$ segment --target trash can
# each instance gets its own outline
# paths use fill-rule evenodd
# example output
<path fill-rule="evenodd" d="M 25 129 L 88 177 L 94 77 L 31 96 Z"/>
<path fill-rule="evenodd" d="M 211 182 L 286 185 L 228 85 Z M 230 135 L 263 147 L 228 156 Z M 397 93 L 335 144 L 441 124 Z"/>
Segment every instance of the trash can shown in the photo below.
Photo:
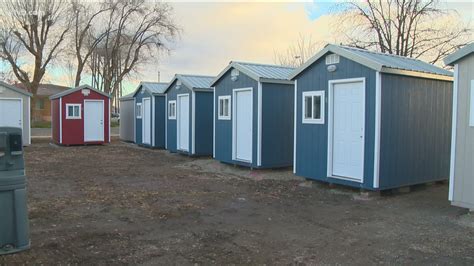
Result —
<path fill-rule="evenodd" d="M 0 127 L 0 255 L 18 252 L 30 248 L 28 217 L 26 181 L 24 163 L 22 141 L 22 131 L 20 128 Z"/>

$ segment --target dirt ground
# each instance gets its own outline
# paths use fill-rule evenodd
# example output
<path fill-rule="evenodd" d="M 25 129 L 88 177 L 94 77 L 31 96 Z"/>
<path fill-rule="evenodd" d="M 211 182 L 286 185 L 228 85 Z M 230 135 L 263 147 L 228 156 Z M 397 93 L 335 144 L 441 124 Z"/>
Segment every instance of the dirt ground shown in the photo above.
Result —
<path fill-rule="evenodd" d="M 449 206 L 447 184 L 428 185 L 409 193 L 380 197 L 362 197 L 358 191 L 340 187 L 333 187 L 317 182 L 307 182 L 292 175 L 290 169 L 271 171 L 255 171 L 222 164 L 206 158 L 191 158 L 158 150 L 149 150 L 116 141 L 110 145 L 81 147 L 58 147 L 49 145 L 47 140 L 37 140 L 26 150 L 29 196 L 29 211 L 32 248 L 26 252 L 0 257 L 0 264 L 143 264 L 147 265 L 230 264 L 396 264 L 439 264 L 474 265 L 474 214 L 469 214 L 466 210 Z"/>

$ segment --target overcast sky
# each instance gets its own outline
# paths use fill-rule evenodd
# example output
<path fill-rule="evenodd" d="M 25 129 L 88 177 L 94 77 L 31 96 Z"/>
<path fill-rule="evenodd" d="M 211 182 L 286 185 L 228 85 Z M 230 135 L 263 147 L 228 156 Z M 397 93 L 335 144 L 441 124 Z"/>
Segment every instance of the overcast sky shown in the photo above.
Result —
<path fill-rule="evenodd" d="M 161 81 L 169 81 L 175 73 L 217 75 L 232 60 L 248 61 L 262 63 L 274 63 L 274 57 L 275 51 L 281 51 L 294 43 L 300 34 L 311 36 L 314 41 L 328 43 L 335 42 L 333 27 L 334 19 L 329 14 L 337 0 L 316 1 L 312 2 L 292 1 L 279 2 L 274 0 L 269 2 L 262 1 L 257 3 L 229 1 L 225 2 L 209 1 L 205 3 L 196 1 L 180 1 L 171 3 L 175 11 L 175 20 L 183 30 L 180 38 L 173 47 L 170 55 L 163 56 L 156 64 L 144 67 L 141 76 L 127 84 L 124 94 L 133 91 L 140 80 L 151 81 L 157 81 L 160 70 Z M 472 20 L 474 12 L 474 5 L 472 0 L 449 1 L 448 7 L 458 11 L 464 20 L 468 21 Z M 66 84 L 67 82 L 61 70 L 56 68 L 47 77 L 48 82 Z"/>

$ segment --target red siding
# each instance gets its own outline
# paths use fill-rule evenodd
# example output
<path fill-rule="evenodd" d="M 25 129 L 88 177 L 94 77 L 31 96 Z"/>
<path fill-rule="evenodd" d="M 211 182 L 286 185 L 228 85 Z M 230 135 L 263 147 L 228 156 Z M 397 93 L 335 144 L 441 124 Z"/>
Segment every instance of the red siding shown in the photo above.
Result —
<path fill-rule="evenodd" d="M 80 90 L 75 92 L 68 95 L 62 97 L 62 145 L 76 145 L 85 144 L 84 139 L 84 101 L 89 99 L 94 100 L 104 100 L 104 142 L 88 142 L 88 144 L 94 144 L 109 143 L 109 98 L 91 90 L 89 96 L 84 96 Z M 66 104 L 81 104 L 81 119 L 66 119 Z"/>
<path fill-rule="evenodd" d="M 52 132 L 52 136 L 53 142 L 58 143 L 60 142 L 59 131 L 60 127 L 59 122 L 59 99 L 55 99 L 51 101 L 51 120 Z"/>

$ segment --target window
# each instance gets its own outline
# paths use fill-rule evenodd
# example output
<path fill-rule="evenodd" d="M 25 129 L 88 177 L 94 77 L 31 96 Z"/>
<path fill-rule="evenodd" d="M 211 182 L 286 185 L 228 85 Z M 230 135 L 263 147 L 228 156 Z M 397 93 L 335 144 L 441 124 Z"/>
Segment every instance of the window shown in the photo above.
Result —
<path fill-rule="evenodd" d="M 136 108 L 136 117 L 137 119 L 141 119 L 142 117 L 142 103 L 137 103 Z"/>
<path fill-rule="evenodd" d="M 168 119 L 176 119 L 176 101 L 169 101 L 168 104 Z"/>
<path fill-rule="evenodd" d="M 218 119 L 221 120 L 230 120 L 231 118 L 231 97 L 229 96 L 219 96 L 218 99 Z"/>
<path fill-rule="evenodd" d="M 37 99 L 35 103 L 35 109 L 38 110 L 43 110 L 44 108 L 44 99 Z"/>
<path fill-rule="evenodd" d="M 328 55 L 327 55 L 325 59 L 326 63 L 326 65 L 336 64 L 339 63 L 339 55 L 335 54 L 330 54 Z"/>
<path fill-rule="evenodd" d="M 66 119 L 81 119 L 81 104 L 66 104 Z"/>
<path fill-rule="evenodd" d="M 474 80 L 471 80 L 470 100 L 470 119 L 469 126 L 474 127 Z"/>
<path fill-rule="evenodd" d="M 314 124 L 324 124 L 325 100 L 325 91 L 309 91 L 307 92 L 303 92 L 303 123 Z"/>

